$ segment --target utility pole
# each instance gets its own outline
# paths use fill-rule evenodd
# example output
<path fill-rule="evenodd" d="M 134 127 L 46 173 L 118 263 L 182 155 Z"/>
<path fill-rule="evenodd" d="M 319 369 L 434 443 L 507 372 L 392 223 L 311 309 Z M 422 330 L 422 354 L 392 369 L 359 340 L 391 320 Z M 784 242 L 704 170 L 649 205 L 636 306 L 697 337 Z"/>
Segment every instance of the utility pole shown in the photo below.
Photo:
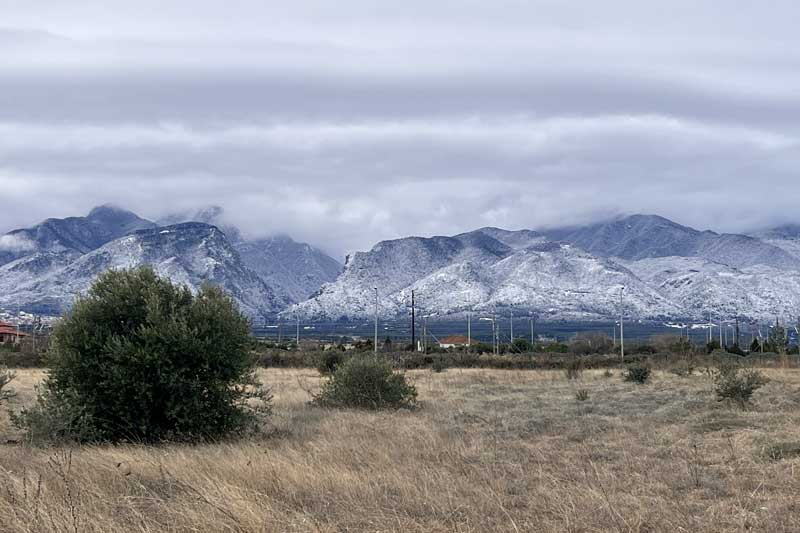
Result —
<path fill-rule="evenodd" d="M 531 341 L 531 343 L 532 347 L 535 342 L 534 333 L 534 327 L 535 319 L 533 315 L 531 315 L 530 318 Z"/>
<path fill-rule="evenodd" d="M 279 317 L 278 326 L 278 343 L 280 344 L 282 341 L 282 318 Z"/>
<path fill-rule="evenodd" d="M 512 345 L 514 340 L 513 325 L 513 307 L 511 307 L 510 324 L 510 342 Z"/>
<path fill-rule="evenodd" d="M 423 320 L 422 343 L 422 349 L 423 353 L 427 353 L 427 315 L 423 315 Z"/>
<path fill-rule="evenodd" d="M 468 311 L 467 316 L 468 320 L 468 324 L 467 325 L 468 327 L 467 344 L 468 351 L 471 346 L 471 311 Z"/>
<path fill-rule="evenodd" d="M 413 289 L 411 292 L 411 305 L 412 309 L 411 322 L 411 339 L 412 351 L 417 351 L 415 331 L 415 292 Z"/>
<path fill-rule="evenodd" d="M 374 329 L 374 355 L 377 355 L 378 346 L 378 288 L 374 286 L 375 296 L 375 306 Z"/>
<path fill-rule="evenodd" d="M 624 306 L 623 302 L 624 288 L 624 284 L 620 290 L 620 344 L 621 362 L 624 362 L 624 320 L 623 322 L 624 314 Z"/>
<path fill-rule="evenodd" d="M 296 318 L 296 343 L 298 350 L 299 348 L 300 334 L 300 319 L 299 314 Z"/>
<path fill-rule="evenodd" d="M 719 327 L 719 341 L 720 347 L 723 347 L 723 323 L 721 319 L 720 318 Z"/>

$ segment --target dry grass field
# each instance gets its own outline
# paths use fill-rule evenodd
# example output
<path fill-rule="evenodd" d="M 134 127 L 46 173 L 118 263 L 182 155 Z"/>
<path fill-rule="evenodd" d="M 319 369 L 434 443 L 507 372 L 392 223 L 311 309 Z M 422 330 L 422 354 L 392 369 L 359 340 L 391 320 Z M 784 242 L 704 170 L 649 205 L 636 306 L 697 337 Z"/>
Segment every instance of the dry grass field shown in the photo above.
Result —
<path fill-rule="evenodd" d="M 143 531 L 558 531 L 581 532 L 622 531 L 800 531 L 800 370 L 766 370 L 772 381 L 756 393 L 753 405 L 746 412 L 716 401 L 707 376 L 681 377 L 658 371 L 650 385 L 634 385 L 594 370 L 571 382 L 559 371 L 450 370 L 440 374 L 424 371 L 409 373 L 420 393 L 421 407 L 418 411 L 386 412 L 328 411 L 307 406 L 308 392 L 319 384 L 315 370 L 268 370 L 261 375 L 273 388 L 275 411 L 267 436 L 256 440 L 197 446 L 110 446 L 67 449 L 31 449 L 20 445 L 0 444 L 0 531 Z M 41 371 L 19 371 L 13 408 L 30 401 Z M 0 443 L 16 437 L 6 418 L 0 418 Z M 576 390 L 587 389 L 589 400 L 578 402 Z"/>

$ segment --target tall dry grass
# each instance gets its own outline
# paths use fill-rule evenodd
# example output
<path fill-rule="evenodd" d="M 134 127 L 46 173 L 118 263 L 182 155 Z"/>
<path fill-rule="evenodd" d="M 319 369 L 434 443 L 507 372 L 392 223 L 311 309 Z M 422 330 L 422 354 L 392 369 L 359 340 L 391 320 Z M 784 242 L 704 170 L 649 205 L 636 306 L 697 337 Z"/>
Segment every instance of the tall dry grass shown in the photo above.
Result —
<path fill-rule="evenodd" d="M 314 371 L 272 370 L 261 373 L 275 394 L 275 413 L 266 437 L 247 441 L 197 446 L 110 446 L 47 450 L 0 444 L 0 531 L 325 531 L 800 531 L 799 469 L 800 417 L 800 370 L 769 370 L 771 382 L 756 394 L 754 405 L 745 412 L 716 401 L 706 376 L 679 377 L 658 371 L 649 385 L 623 383 L 618 374 L 607 378 L 602 371 L 585 371 L 578 380 L 566 380 L 561 371 L 455 370 L 411 373 L 419 390 L 423 408 L 413 412 L 327 411 L 305 405 L 320 380 Z M 17 403 L 32 400 L 32 386 L 42 374 L 19 370 Z M 16 435 L 5 421 L 0 421 L 1 442 Z M 585 388 L 590 399 L 578 403 L 576 390 Z M 787 451 L 784 457 L 771 453 L 776 445 Z"/>

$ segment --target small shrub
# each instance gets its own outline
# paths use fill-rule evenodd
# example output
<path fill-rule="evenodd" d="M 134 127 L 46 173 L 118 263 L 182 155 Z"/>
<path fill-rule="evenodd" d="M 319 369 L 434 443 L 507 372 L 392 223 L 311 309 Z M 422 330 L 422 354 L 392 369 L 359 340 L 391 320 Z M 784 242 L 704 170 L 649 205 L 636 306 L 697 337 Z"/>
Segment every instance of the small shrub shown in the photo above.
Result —
<path fill-rule="evenodd" d="M 606 368 L 602 374 L 602 376 L 606 378 L 610 378 L 613 377 L 614 373 L 610 369 Z"/>
<path fill-rule="evenodd" d="M 727 350 L 729 353 L 741 356 L 746 356 L 746 355 L 745 351 L 740 348 L 738 344 L 733 344 L 733 345 L 727 348 Z"/>
<path fill-rule="evenodd" d="M 749 403 L 754 392 L 760 388 L 768 382 L 768 378 L 756 369 L 744 369 L 737 365 L 729 362 L 722 363 L 714 374 L 714 388 L 718 401 L 732 400 L 742 407 Z"/>
<path fill-rule="evenodd" d="M 344 356 L 342 352 L 338 350 L 328 350 L 322 353 L 317 369 L 321 374 L 325 375 L 332 374 L 344 360 Z"/>
<path fill-rule="evenodd" d="M 582 358 L 578 357 L 575 357 L 568 360 L 564 365 L 564 372 L 567 379 L 570 380 L 578 379 L 581 375 L 584 367 Z"/>
<path fill-rule="evenodd" d="M 692 376 L 694 370 L 694 366 L 692 362 L 687 360 L 679 360 L 675 365 L 671 367 L 669 371 L 673 374 L 680 377 L 687 377 Z"/>
<path fill-rule="evenodd" d="M 533 347 L 530 341 L 524 338 L 519 338 L 515 339 L 512 345 L 512 350 L 516 353 L 527 353 L 531 352 Z"/>
<path fill-rule="evenodd" d="M 652 355 L 658 352 L 657 348 L 651 345 L 647 344 L 640 344 L 633 347 L 630 353 L 635 354 Z"/>
<path fill-rule="evenodd" d="M 413 385 L 407 383 L 405 376 L 394 372 L 387 360 L 370 356 L 352 357 L 338 367 L 312 401 L 313 404 L 326 407 L 344 407 L 368 409 L 395 408 L 413 408 L 416 404 L 417 391 Z"/>
<path fill-rule="evenodd" d="M 444 357 L 435 357 L 432 363 L 431 368 L 434 372 L 439 373 L 445 371 L 447 367 Z"/>
<path fill-rule="evenodd" d="M 14 392 L 7 388 L 9 384 L 15 377 L 15 373 L 4 369 L 0 368 L 0 404 L 14 396 Z"/>
<path fill-rule="evenodd" d="M 537 351 L 549 353 L 567 353 L 569 350 L 569 346 L 565 344 L 557 342 L 552 342 L 537 346 Z"/>
<path fill-rule="evenodd" d="M 770 445 L 765 449 L 764 454 L 767 458 L 773 461 L 778 461 L 786 459 L 791 459 L 800 457 L 800 442 L 792 441 L 787 442 L 781 442 Z"/>
<path fill-rule="evenodd" d="M 580 389 L 576 392 L 575 396 L 576 400 L 580 402 L 587 401 L 589 398 L 589 394 L 588 390 L 584 389 Z"/>
<path fill-rule="evenodd" d="M 634 363 L 636 364 L 629 365 L 623 375 L 624 381 L 642 384 L 646 383 L 650 380 L 651 374 L 651 368 L 647 365 L 639 363 Z"/>

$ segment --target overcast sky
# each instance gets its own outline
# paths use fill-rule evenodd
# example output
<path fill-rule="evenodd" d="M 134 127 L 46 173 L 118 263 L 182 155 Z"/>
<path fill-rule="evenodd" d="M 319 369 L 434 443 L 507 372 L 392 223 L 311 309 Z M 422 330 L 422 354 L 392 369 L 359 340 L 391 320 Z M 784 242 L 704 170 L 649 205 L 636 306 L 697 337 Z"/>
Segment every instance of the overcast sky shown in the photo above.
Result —
<path fill-rule="evenodd" d="M 750 2 L 708 1 L 422 1 L 384 2 L 360 0 L 270 2 L 264 0 L 0 1 L 0 231 L 30 225 L 46 217 L 84 214 L 94 205 L 112 201 L 150 218 L 187 208 L 219 203 L 232 221 L 254 236 L 283 231 L 337 254 L 369 248 L 378 240 L 409 235 L 451 234 L 488 225 L 517 229 L 580 223 L 632 212 L 657 213 L 704 230 L 739 231 L 800 219 L 800 3 L 793 1 Z"/>

